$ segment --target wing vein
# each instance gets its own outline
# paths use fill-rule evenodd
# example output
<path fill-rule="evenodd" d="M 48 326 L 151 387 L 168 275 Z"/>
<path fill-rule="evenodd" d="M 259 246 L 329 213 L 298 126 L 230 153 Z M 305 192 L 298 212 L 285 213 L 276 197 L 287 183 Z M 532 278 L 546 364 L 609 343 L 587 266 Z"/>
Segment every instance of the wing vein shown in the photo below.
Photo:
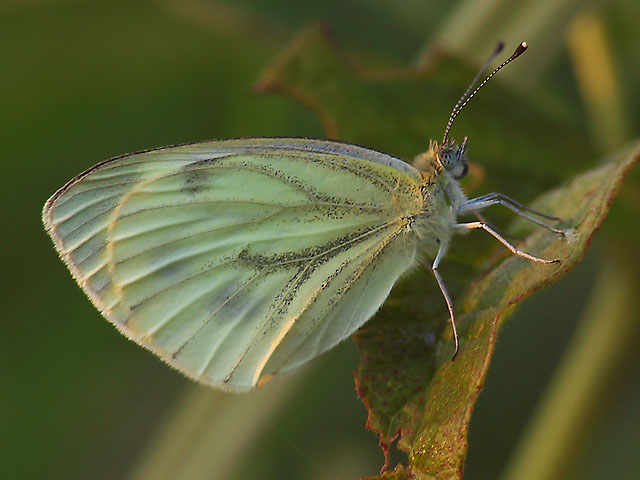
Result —
<path fill-rule="evenodd" d="M 123 287 L 129 286 L 143 278 L 154 274 L 167 267 L 186 260 L 211 252 L 220 247 L 220 244 L 215 246 L 192 252 L 161 264 L 155 268 L 137 276 L 133 277 L 122 283 Z M 173 241 L 146 249 L 136 254 L 111 264 L 111 265 L 116 266 L 154 250 L 171 244 L 178 241 L 216 232 L 229 228 L 244 224 L 241 223 L 208 230 L 192 235 L 189 235 Z M 310 236 L 317 235 L 317 231 L 312 233 L 286 235 L 270 238 L 254 239 L 250 242 L 255 245 L 260 242 L 271 241 L 280 241 L 284 239 L 300 238 Z M 325 252 L 314 255 L 272 263 L 273 267 L 313 259 Z M 346 244 L 352 243 L 373 234 L 377 231 L 386 227 L 390 223 L 388 222 L 370 231 L 366 231 L 357 237 L 344 243 Z M 345 227 L 337 227 L 332 229 L 324 230 L 323 233 L 329 233 L 342 230 Z M 328 252 L 341 247 L 343 245 L 339 245 L 327 251 Z M 249 223 L 260 223 L 258 222 L 246 222 Z"/>
<path fill-rule="evenodd" d="M 237 290 L 219 306 L 208 315 L 207 318 L 197 330 L 188 337 L 176 351 L 171 355 L 175 359 L 186 346 L 199 334 L 202 329 L 206 327 L 219 311 L 223 308 L 234 298 L 239 294 L 263 272 L 263 270 L 258 270 L 251 278 L 241 285 L 239 289 Z M 216 351 L 213 351 L 210 357 L 214 355 Z M 209 359 L 204 363 L 208 364 Z M 197 373 L 201 375 L 202 371 Z M 220 342 L 223 343 L 224 339 Z"/>
<path fill-rule="evenodd" d="M 343 262 L 338 269 L 317 288 L 311 297 L 305 304 L 300 312 L 285 325 L 286 330 L 280 332 L 279 336 L 281 341 L 292 328 L 303 313 L 307 311 L 320 295 L 324 289 L 333 279 L 339 275 L 350 262 Z M 278 310 L 286 299 L 288 294 L 297 286 L 297 279 L 314 263 L 309 262 L 292 280 L 287 292 L 281 296 L 278 305 L 272 310 L 267 318 L 256 331 L 260 332 L 263 328 Z M 228 382 L 240 364 L 247 354 L 255 344 L 257 337 L 254 333 L 249 343 L 237 360 L 232 369 L 224 380 L 224 384 Z M 366 266 L 362 268 L 358 274 L 357 279 L 379 253 L 391 240 L 391 239 L 401 232 L 401 228 L 393 232 L 381 242 L 382 248 L 379 245 Z M 265 357 L 258 364 L 259 371 L 255 371 L 254 378 L 256 382 L 268 360 L 273 353 L 279 342 L 274 344 Z M 332 251 L 327 251 L 321 256 L 326 256 Z M 364 253 L 375 247 L 373 246 L 366 249 Z"/>
<path fill-rule="evenodd" d="M 342 298 L 371 264 L 383 251 L 403 230 L 399 227 L 398 229 L 390 233 L 388 237 L 378 246 L 376 250 L 360 267 L 356 276 L 348 283 L 343 286 L 340 291 L 340 298 Z M 306 312 L 322 293 L 323 288 L 319 288 L 316 295 L 310 299 L 296 317 L 296 321 Z M 298 351 L 294 350 L 281 364 L 286 364 L 291 357 Z M 317 328 L 322 322 L 318 322 L 313 328 Z M 325 327 L 325 330 L 328 326 L 328 322 Z M 331 280 L 336 277 L 335 276 L 331 278 Z M 264 366 L 266 366 L 266 362 L 264 362 Z"/>

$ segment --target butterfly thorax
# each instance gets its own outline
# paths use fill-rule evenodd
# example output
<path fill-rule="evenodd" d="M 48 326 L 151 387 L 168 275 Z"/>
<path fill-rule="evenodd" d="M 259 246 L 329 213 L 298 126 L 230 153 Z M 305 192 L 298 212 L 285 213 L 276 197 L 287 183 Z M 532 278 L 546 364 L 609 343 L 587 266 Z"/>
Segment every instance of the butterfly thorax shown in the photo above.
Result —
<path fill-rule="evenodd" d="M 448 244 L 456 223 L 456 213 L 461 204 L 466 201 L 466 197 L 457 180 L 465 176 L 468 169 L 468 164 L 466 156 L 466 137 L 459 147 L 452 140 L 441 144 L 432 140 L 427 151 L 417 156 L 412 164 L 421 172 L 423 181 L 421 187 L 423 199 L 423 210 L 416 218 L 414 229 L 426 253 L 433 257 L 441 244 Z"/>

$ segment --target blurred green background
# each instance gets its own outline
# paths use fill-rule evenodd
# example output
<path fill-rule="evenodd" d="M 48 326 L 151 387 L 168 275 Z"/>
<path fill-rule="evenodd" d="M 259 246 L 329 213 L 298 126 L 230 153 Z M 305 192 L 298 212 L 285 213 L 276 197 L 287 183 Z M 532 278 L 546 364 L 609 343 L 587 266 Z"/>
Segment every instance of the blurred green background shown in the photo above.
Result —
<path fill-rule="evenodd" d="M 318 479 L 353 478 L 376 474 L 384 461 L 375 435 L 365 429 L 366 411 L 356 396 L 352 377 L 359 358 L 353 341 L 347 341 L 292 377 L 277 380 L 250 395 L 232 396 L 195 385 L 116 332 L 90 304 L 58 258 L 40 223 L 40 211 L 46 198 L 76 174 L 105 158 L 146 148 L 207 139 L 248 136 L 326 136 L 320 121 L 309 111 L 285 96 L 253 94 L 251 86 L 297 30 L 319 21 L 330 24 L 341 47 L 355 58 L 375 57 L 396 65 L 407 64 L 434 44 L 478 64 L 500 37 L 512 45 L 524 39 L 532 46 L 521 69 L 502 78 L 526 95 L 538 95 L 550 113 L 589 132 L 597 159 L 634 137 L 640 124 L 640 5 L 634 0 L 600 2 L 558 1 L 522 2 L 350 0 L 314 2 L 220 1 L 174 1 L 6 0 L 0 4 L 0 39 L 3 46 L 0 121 L 5 179 L 1 194 L 5 221 L 3 229 L 3 311 L 0 339 L 0 474 L 1 478 L 98 479 L 129 478 Z M 630 287 L 623 316 L 632 319 L 587 400 L 579 438 L 562 459 L 561 479 L 639 478 L 640 389 L 637 303 L 633 293 L 638 291 L 637 227 L 632 225 L 640 203 L 638 173 L 633 173 L 585 261 L 557 284 L 531 298 L 506 325 L 471 424 L 466 479 L 497 479 L 513 462 L 555 373 L 602 289 L 610 284 Z M 604 45 L 607 70 L 595 46 Z M 588 73 L 591 57 L 596 70 L 612 76 Z M 404 457 L 396 451 L 391 465 Z M 425 138 L 442 134 L 424 131 Z"/>

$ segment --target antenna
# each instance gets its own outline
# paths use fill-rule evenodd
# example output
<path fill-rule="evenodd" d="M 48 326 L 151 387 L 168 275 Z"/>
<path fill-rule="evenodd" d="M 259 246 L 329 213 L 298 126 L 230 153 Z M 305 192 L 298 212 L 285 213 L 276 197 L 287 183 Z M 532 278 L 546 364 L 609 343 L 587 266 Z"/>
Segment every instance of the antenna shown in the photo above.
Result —
<path fill-rule="evenodd" d="M 501 51 L 504 46 L 503 42 L 499 42 L 495 50 L 487 60 L 453 109 L 446 127 L 442 143 L 444 145 L 448 139 L 448 134 L 455 119 L 462 110 L 468 103 L 489 80 L 499 71 L 523 53 L 525 52 L 528 47 L 527 42 L 521 42 L 512 55 L 500 65 L 492 71 L 472 93 L 467 98 L 467 95 L 488 63 Z"/>
<path fill-rule="evenodd" d="M 478 80 L 480 76 L 486 68 L 489 63 L 502 51 L 504 47 L 504 41 L 499 41 L 496 46 L 496 47 L 492 53 L 480 68 L 476 75 L 473 79 L 464 93 L 460 98 L 452 110 L 451 114 L 449 118 L 449 123 L 452 123 L 452 119 L 453 119 L 456 112 L 471 90 Z"/>

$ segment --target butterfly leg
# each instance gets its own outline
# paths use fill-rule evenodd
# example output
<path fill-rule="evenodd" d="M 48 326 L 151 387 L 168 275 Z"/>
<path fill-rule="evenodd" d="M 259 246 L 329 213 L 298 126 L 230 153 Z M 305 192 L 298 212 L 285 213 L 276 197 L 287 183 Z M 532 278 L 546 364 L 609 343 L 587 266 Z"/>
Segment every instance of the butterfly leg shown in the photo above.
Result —
<path fill-rule="evenodd" d="M 545 264 L 560 263 L 559 259 L 552 260 L 542 259 L 529 254 L 518 249 L 512 245 L 492 228 L 484 222 L 470 222 L 466 223 L 457 224 L 456 227 L 463 230 L 482 229 L 490 234 L 499 241 L 514 254 L 535 262 Z"/>
<path fill-rule="evenodd" d="M 510 238 L 514 240 L 523 240 L 525 237 L 518 236 L 505 231 L 497 227 L 486 219 L 479 211 L 473 211 L 474 215 L 477 219 L 483 223 L 487 224 L 489 226 L 502 236 L 506 238 Z"/>
<path fill-rule="evenodd" d="M 561 218 L 553 216 L 547 214 L 531 208 L 527 206 L 504 194 L 497 192 L 492 192 L 469 200 L 468 202 L 472 202 L 489 200 L 496 199 L 501 199 L 503 202 L 508 203 L 516 207 L 521 210 L 537 215 L 550 220 L 561 220 Z"/>
<path fill-rule="evenodd" d="M 469 200 L 459 207 L 458 212 L 460 214 L 471 212 L 475 212 L 493 205 L 500 204 L 511 210 L 518 215 L 557 234 L 564 235 L 565 231 L 553 227 L 525 212 L 529 212 L 536 215 L 552 220 L 560 220 L 559 218 L 548 215 L 525 206 L 505 195 L 495 192 Z"/>
<path fill-rule="evenodd" d="M 452 359 L 454 359 L 458 353 L 459 349 L 459 341 L 455 319 L 453 304 L 445 285 L 438 271 L 438 266 L 446 251 L 446 246 L 441 244 L 433 263 L 430 268 L 434 275 L 444 298 L 450 315 L 450 319 L 455 345 L 455 350 Z"/>

